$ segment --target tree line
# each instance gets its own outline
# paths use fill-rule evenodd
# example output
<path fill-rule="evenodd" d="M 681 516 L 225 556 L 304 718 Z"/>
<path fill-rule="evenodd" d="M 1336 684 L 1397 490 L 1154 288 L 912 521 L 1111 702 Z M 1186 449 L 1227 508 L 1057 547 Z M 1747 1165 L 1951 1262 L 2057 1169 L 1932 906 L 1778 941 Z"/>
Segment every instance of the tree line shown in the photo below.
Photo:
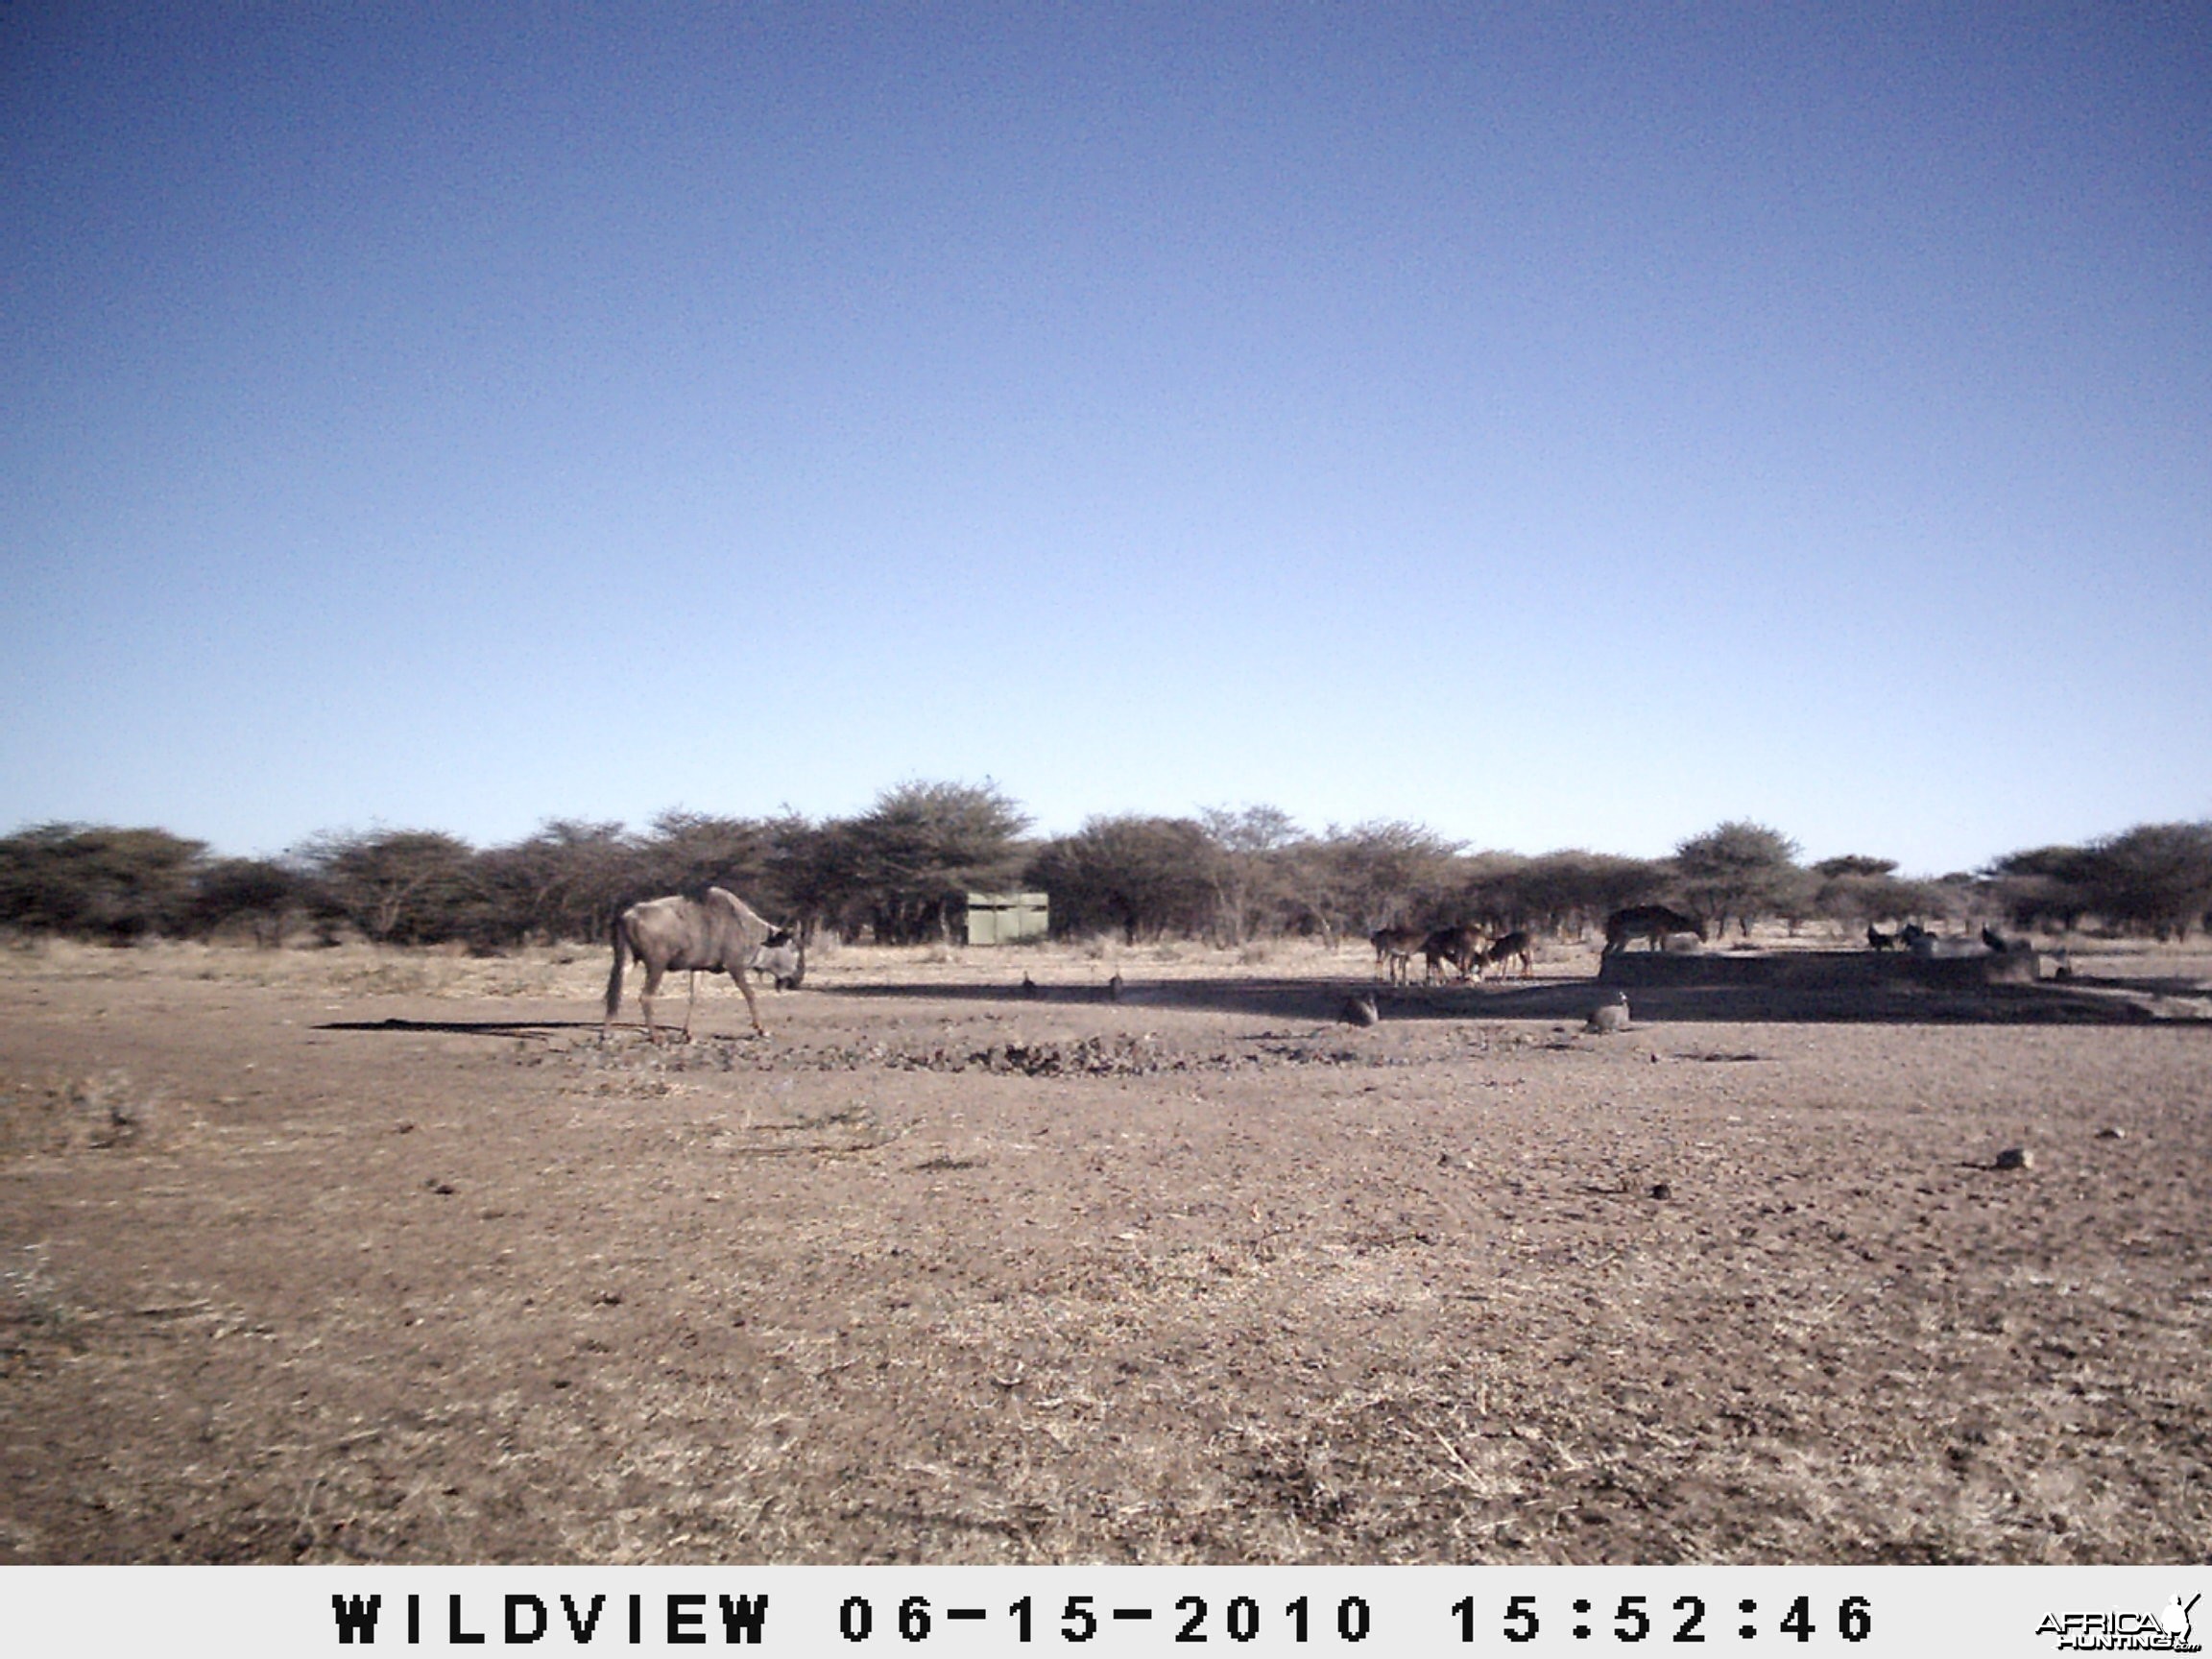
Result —
<path fill-rule="evenodd" d="M 1801 864 L 1797 843 L 1763 824 L 1725 822 L 1655 860 L 1571 849 L 1535 855 L 1476 851 L 1411 823 L 1380 822 L 1309 832 L 1274 806 L 1207 809 L 1193 816 L 1095 815 L 1071 835 L 1032 837 L 1028 816 L 996 785 L 914 781 L 884 790 L 867 811 L 846 819 L 725 817 L 674 809 L 635 833 L 619 823 L 554 820 L 514 844 L 480 849 L 442 830 L 384 830 L 322 833 L 278 858 L 217 857 L 205 844 L 156 829 L 46 823 L 0 839 L 0 928 L 128 944 L 146 937 L 249 937 L 265 946 L 353 936 L 395 945 L 458 943 L 488 952 L 535 942 L 605 940 L 619 909 L 637 899 L 727 885 L 806 937 L 903 944 L 961 939 L 967 892 L 1046 891 L 1054 937 L 1199 938 L 1233 946 L 1269 938 L 1362 936 L 1382 926 L 1473 926 L 1581 935 L 1621 906 L 1663 901 L 1743 932 L 1763 919 L 1858 926 L 1912 920 L 1931 926 L 1996 917 L 2020 929 L 2103 928 L 2176 939 L 2212 923 L 2212 822 L 2146 825 L 2087 844 L 2013 852 L 1979 871 L 1923 879 L 1900 876 L 1895 860 L 1858 854 Z"/>

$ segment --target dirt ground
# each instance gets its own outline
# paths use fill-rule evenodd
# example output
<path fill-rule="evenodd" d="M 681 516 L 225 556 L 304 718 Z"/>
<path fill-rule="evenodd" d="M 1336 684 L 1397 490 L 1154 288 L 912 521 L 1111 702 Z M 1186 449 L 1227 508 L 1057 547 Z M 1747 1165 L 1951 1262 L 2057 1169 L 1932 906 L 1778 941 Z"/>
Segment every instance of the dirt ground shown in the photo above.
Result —
<path fill-rule="evenodd" d="M 2174 952 L 2077 952 L 2074 982 L 1919 1000 L 1636 993 L 1628 1032 L 1583 1031 L 1600 992 L 1587 950 L 1547 945 L 1532 983 L 1384 992 L 1371 1029 L 1336 1018 L 1374 973 L 1367 950 L 844 951 L 817 956 L 800 992 L 760 997 L 773 1036 L 752 1039 L 728 980 L 702 989 L 693 1043 L 647 1046 L 629 999 L 612 1045 L 597 1041 L 605 955 L 583 949 L 492 962 L 396 952 L 48 947 L 0 951 L 0 1561 L 813 1562 L 2203 1562 L 2212 1534 L 2211 959 Z"/>

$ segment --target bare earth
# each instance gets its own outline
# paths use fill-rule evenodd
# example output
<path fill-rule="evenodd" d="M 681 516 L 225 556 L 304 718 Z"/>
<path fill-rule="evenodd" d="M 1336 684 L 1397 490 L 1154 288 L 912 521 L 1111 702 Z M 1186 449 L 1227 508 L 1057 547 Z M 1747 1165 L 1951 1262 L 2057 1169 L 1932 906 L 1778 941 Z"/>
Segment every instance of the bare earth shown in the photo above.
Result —
<path fill-rule="evenodd" d="M 2202 955 L 2080 954 L 2077 987 L 1994 987 L 1983 1000 L 1640 995 L 1626 1034 L 1584 1035 L 1596 958 L 1550 944 L 1532 984 L 1384 994 L 1378 1027 L 1338 1022 L 1346 993 L 1372 983 L 1370 952 L 1283 947 L 1259 961 L 1202 950 L 842 951 L 814 960 L 804 991 L 761 997 L 774 1035 L 753 1040 L 729 982 L 703 987 L 694 1043 L 648 1048 L 629 999 L 612 1046 L 596 1040 L 605 955 L 582 950 L 498 962 L 347 950 L 44 948 L 0 954 L 0 1561 L 2202 1562 L 2212 1532 L 2212 1031 Z"/>

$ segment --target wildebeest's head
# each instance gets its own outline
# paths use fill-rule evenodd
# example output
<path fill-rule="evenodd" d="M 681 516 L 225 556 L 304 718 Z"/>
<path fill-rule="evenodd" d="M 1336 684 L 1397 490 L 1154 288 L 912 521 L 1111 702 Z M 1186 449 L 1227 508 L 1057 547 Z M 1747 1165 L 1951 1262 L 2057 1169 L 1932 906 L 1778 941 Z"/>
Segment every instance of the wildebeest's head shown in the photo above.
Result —
<path fill-rule="evenodd" d="M 779 927 L 758 949 L 753 964 L 756 968 L 770 974 L 778 990 L 795 989 L 803 982 L 805 968 L 804 950 L 793 930 Z"/>

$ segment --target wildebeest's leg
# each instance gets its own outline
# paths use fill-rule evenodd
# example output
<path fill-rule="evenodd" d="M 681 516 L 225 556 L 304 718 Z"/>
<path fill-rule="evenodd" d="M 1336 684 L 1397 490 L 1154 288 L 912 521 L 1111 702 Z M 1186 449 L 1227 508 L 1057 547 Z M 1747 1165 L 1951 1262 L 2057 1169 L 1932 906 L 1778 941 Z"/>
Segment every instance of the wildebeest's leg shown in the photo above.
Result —
<path fill-rule="evenodd" d="M 731 970 L 732 975 L 745 998 L 755 1030 L 758 1034 L 764 1036 L 769 1035 L 759 1017 L 757 998 L 749 980 L 749 973 L 747 969 L 741 967 Z"/>
<path fill-rule="evenodd" d="M 638 998 L 643 1008 L 649 1043 L 657 1044 L 657 1032 L 654 1022 L 653 1003 L 665 973 L 664 966 L 647 957 L 645 961 L 646 978 Z"/>
<path fill-rule="evenodd" d="M 686 1017 L 682 1034 L 685 1042 L 690 1041 L 690 1029 L 696 998 L 697 969 L 687 971 L 687 995 Z"/>

